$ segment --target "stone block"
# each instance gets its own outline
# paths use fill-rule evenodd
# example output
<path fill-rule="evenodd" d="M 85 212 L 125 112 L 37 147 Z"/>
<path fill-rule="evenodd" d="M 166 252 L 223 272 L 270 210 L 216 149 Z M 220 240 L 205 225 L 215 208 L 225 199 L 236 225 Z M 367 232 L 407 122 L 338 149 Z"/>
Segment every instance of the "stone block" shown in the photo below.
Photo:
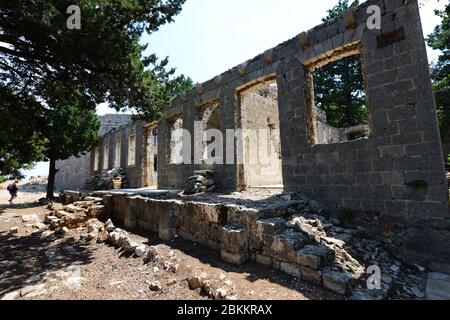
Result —
<path fill-rule="evenodd" d="M 221 239 L 222 249 L 226 250 L 227 252 L 236 253 L 246 252 L 248 247 L 248 233 L 245 228 L 232 226 L 226 226 L 222 228 L 222 232 Z"/>
<path fill-rule="evenodd" d="M 322 272 L 319 270 L 317 270 L 310 268 L 302 266 L 300 266 L 301 279 L 319 285 L 323 284 L 322 283 Z"/>
<path fill-rule="evenodd" d="M 297 251 L 297 256 L 296 262 L 302 266 L 310 268 L 316 270 L 320 269 L 324 263 L 334 258 L 334 252 L 326 246 L 319 244 L 321 245 L 309 245 L 302 248 Z"/>
<path fill-rule="evenodd" d="M 270 267 L 272 266 L 272 258 L 264 255 L 256 254 L 256 262 L 263 265 Z"/>
<path fill-rule="evenodd" d="M 288 230 L 283 233 L 274 237 L 272 242 L 270 246 L 263 246 L 263 253 L 269 256 L 285 261 L 289 261 L 294 262 L 296 258 L 296 253 L 297 249 L 303 246 L 305 241 L 305 237 L 301 233 L 290 230 Z"/>
<path fill-rule="evenodd" d="M 221 259 L 225 261 L 233 264 L 240 265 L 247 261 L 248 258 L 247 253 L 232 253 L 222 249 L 221 252 Z"/>
<path fill-rule="evenodd" d="M 294 264 L 282 261 L 281 260 L 280 266 L 280 270 L 290 275 L 300 279 L 301 277 L 301 272 L 299 266 L 298 266 Z"/>
<path fill-rule="evenodd" d="M 346 272 L 332 271 L 324 271 L 322 278 L 322 282 L 324 287 L 340 294 L 344 295 L 348 292 L 350 285 L 352 282 L 353 278 L 351 274 Z"/>

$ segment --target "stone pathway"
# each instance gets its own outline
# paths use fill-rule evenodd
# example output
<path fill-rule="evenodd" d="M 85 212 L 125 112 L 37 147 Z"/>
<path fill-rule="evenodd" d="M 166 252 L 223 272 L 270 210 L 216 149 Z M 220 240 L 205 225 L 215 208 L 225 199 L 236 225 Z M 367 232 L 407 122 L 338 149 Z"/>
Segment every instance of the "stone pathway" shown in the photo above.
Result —
<path fill-rule="evenodd" d="M 426 300 L 450 300 L 450 275 L 439 273 L 434 272 L 430 272 L 428 275 L 427 287 L 426 292 Z"/>

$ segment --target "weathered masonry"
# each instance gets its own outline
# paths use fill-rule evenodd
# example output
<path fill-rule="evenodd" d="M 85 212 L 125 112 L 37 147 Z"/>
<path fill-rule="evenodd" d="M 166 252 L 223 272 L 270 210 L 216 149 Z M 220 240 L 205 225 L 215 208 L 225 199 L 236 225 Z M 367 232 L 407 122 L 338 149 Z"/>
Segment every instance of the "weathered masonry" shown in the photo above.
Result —
<path fill-rule="evenodd" d="M 449 227 L 448 197 L 444 171 L 443 157 L 427 60 L 417 1 L 391 0 L 387 1 L 371 0 L 337 18 L 320 25 L 200 85 L 195 89 L 178 96 L 165 111 L 165 118 L 160 122 L 159 167 L 159 187 L 179 187 L 196 170 L 211 169 L 215 171 L 217 183 L 223 188 L 234 190 L 254 186 L 252 167 L 245 164 L 195 164 L 193 151 L 190 165 L 172 160 L 173 147 L 183 145 L 185 150 L 194 150 L 194 142 L 186 137 L 173 137 L 174 128 L 180 126 L 194 136 L 194 121 L 198 121 L 201 112 L 211 106 L 218 105 L 215 111 L 220 113 L 215 127 L 223 133 L 228 129 L 238 129 L 247 126 L 246 115 L 251 111 L 256 118 L 264 103 L 253 103 L 257 106 L 250 111 L 245 93 L 262 87 L 276 87 L 277 99 L 273 104 L 277 111 L 272 118 L 274 127 L 279 130 L 281 176 L 273 179 L 274 184 L 283 184 L 285 191 L 301 191 L 335 209 L 344 208 L 360 212 L 376 213 L 407 225 Z M 315 106 L 312 73 L 316 68 L 351 55 L 358 55 L 362 61 L 367 109 L 369 114 L 368 128 L 329 128 Z M 371 5 L 379 5 L 382 11 L 381 30 L 369 30 L 367 26 L 367 8 Z M 246 154 L 245 141 L 236 141 L 233 151 L 224 147 L 223 153 Z M 369 136 L 354 140 L 346 139 L 346 133 L 367 130 Z M 256 120 L 254 125 L 270 127 L 270 123 Z M 328 139 L 325 131 L 338 138 Z M 256 185 L 269 183 L 256 180 Z"/>
<path fill-rule="evenodd" d="M 56 162 L 56 168 L 59 170 L 55 177 L 55 189 L 59 191 L 73 189 L 77 190 L 83 188 L 86 182 L 92 176 L 91 163 L 91 152 L 88 150 L 85 154 L 78 157 L 73 156 L 66 160 Z M 125 114 L 110 114 L 102 116 L 98 116 L 101 124 L 99 132 L 99 135 L 102 136 L 111 130 L 122 125 L 128 124 L 131 120 L 131 115 Z"/>
<path fill-rule="evenodd" d="M 156 123 L 148 123 L 140 121 L 133 121 L 125 125 L 120 126 L 111 130 L 101 137 L 98 142 L 92 149 L 90 161 L 91 175 L 95 175 L 105 171 L 121 168 L 125 170 L 128 180 L 128 186 L 131 188 L 152 187 L 156 187 L 157 181 L 157 164 L 158 160 L 157 149 L 158 142 L 157 137 L 158 131 Z"/>

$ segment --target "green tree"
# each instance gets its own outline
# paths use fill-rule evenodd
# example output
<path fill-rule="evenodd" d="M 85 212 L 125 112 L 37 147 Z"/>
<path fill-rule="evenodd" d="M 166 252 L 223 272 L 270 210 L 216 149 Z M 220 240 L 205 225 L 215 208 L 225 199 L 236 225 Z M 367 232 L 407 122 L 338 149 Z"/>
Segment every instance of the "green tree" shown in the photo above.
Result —
<path fill-rule="evenodd" d="M 86 105 L 82 94 L 72 93 L 72 95 L 62 99 L 50 98 L 48 99 L 51 103 L 45 115 L 45 126 L 41 132 L 44 138 L 44 160 L 49 162 L 49 169 L 47 189 L 47 199 L 53 199 L 54 183 L 57 171 L 55 165 L 57 160 L 63 160 L 68 158 L 73 155 L 78 157 L 90 148 L 93 142 L 98 138 L 98 134 L 100 127 L 100 122 L 95 112 L 95 109 L 80 107 Z"/>
<path fill-rule="evenodd" d="M 441 137 L 444 142 L 450 142 L 450 5 L 449 3 L 443 11 L 436 10 L 436 15 L 440 17 L 442 21 L 440 25 L 436 26 L 433 33 L 426 39 L 428 44 L 431 48 L 442 51 L 438 59 L 431 67 L 433 86 L 436 101 L 438 117 L 440 126 Z"/>
<path fill-rule="evenodd" d="M 315 99 L 316 106 L 325 111 L 327 116 L 327 120 L 330 125 L 341 128 L 364 124 L 368 123 L 367 111 L 365 108 L 364 85 L 360 57 L 356 56 L 350 56 L 332 63 L 330 63 L 314 71 Z M 358 1 L 349 2 L 349 0 L 339 0 L 338 4 L 329 10 L 327 15 L 323 20 L 324 22 L 338 16 L 348 9 L 358 5 Z"/>
<path fill-rule="evenodd" d="M 192 86 L 192 81 L 184 76 L 174 77 L 175 69 L 167 70 L 167 59 L 160 61 L 154 54 L 143 56 L 147 46 L 139 43 L 143 33 L 153 34 L 163 24 L 171 22 L 180 11 L 185 0 L 155 0 L 151 1 L 133 0 L 1 0 L 0 8 L 0 112 L 11 117 L 10 122 L 2 123 L 2 132 L 0 136 L 0 159 L 5 171 L 17 170 L 21 166 L 42 160 L 43 154 L 47 160 L 64 159 L 72 154 L 78 154 L 88 145 L 86 141 L 93 138 L 91 117 L 97 104 L 105 102 L 117 110 L 128 108 L 138 110 L 143 118 L 154 121 L 160 116 L 162 107 L 179 91 Z M 70 15 L 66 13 L 68 6 L 78 4 L 81 14 L 81 29 L 68 30 L 66 23 Z M 80 136 L 70 138 L 70 130 Z M 60 121 L 55 117 L 61 117 L 67 121 Z"/>
<path fill-rule="evenodd" d="M 26 107 L 31 112 L 40 106 L 33 97 L 21 96 L 15 94 L 6 88 L 0 87 L 1 122 L 0 133 L 0 176 L 21 177 L 20 169 L 30 169 L 36 161 L 40 160 L 43 156 L 44 146 L 40 134 L 36 131 L 34 127 L 29 125 L 28 119 L 31 118 L 30 114 L 19 112 Z M 35 113 L 32 117 L 38 117 Z"/>

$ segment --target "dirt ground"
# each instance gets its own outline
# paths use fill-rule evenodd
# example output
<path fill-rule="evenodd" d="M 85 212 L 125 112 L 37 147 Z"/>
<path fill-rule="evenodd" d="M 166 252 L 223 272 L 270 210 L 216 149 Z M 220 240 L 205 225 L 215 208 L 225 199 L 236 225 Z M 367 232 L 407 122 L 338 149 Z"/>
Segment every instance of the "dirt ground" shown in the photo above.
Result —
<path fill-rule="evenodd" d="M 12 299 L 104 300 L 119 299 L 156 300 L 160 299 L 181 300 L 200 300 L 209 299 L 204 293 L 197 290 L 190 290 L 186 278 L 195 273 L 203 273 L 207 278 L 219 283 L 235 298 L 253 300 L 300 300 L 343 299 L 334 293 L 263 266 L 248 262 L 242 266 L 235 266 L 221 261 L 219 253 L 196 244 L 180 239 L 169 242 L 161 242 L 155 234 L 134 231 L 131 235 L 134 240 L 157 247 L 163 259 L 145 264 L 143 258 L 131 257 L 106 244 L 88 242 L 80 239 L 86 230 L 73 230 L 63 235 L 53 234 L 38 221 L 32 222 L 24 222 L 22 217 L 36 214 L 39 220 L 43 221 L 47 207 L 36 201 L 45 196 L 43 185 L 29 185 L 22 186 L 14 205 L 9 205 L 7 201 L 9 197 L 5 185 L 1 185 L 0 204 L 0 297 Z M 167 267 L 173 262 L 180 266 L 175 273 Z M 150 288 L 156 281 L 162 290 L 153 292 Z M 19 233 L 11 236 L 10 231 L 11 227 L 19 227 Z"/>

